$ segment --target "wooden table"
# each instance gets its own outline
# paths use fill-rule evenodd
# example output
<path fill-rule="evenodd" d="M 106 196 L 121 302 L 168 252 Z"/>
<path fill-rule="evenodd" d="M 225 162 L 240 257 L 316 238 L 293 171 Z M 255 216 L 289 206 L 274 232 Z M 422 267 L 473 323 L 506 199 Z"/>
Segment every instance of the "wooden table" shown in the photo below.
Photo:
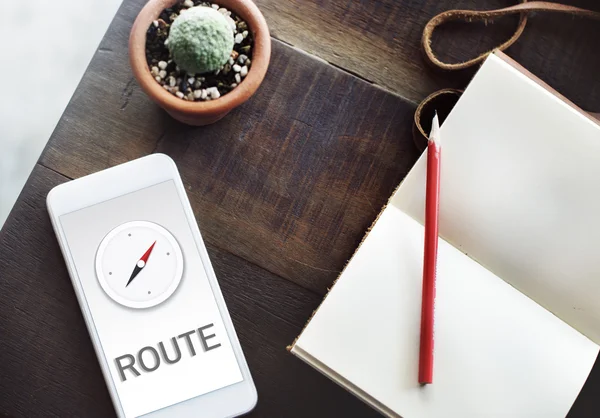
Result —
<path fill-rule="evenodd" d="M 129 29 L 144 0 L 125 0 L 101 43 L 89 67 L 0 234 L 0 412 L 10 416 L 105 417 L 115 415 L 45 209 L 45 196 L 54 185 L 155 152 L 168 153 L 178 164 L 259 392 L 259 403 L 252 416 L 279 417 L 340 416 L 377 416 L 374 411 L 285 351 L 315 309 L 391 193 L 419 155 L 411 142 L 411 119 L 417 102 L 438 87 L 463 87 L 472 73 L 450 74 L 430 70 L 421 58 L 419 39 L 426 20 L 447 8 L 494 8 L 514 3 L 507 0 L 418 1 L 402 0 L 258 0 L 274 36 L 271 68 L 257 95 L 222 121 L 204 128 L 186 127 L 171 120 L 140 91 L 128 66 L 127 43 Z M 598 83 L 600 24 L 552 15 L 532 16 L 522 39 L 507 53 L 585 109 L 600 112 L 600 88 Z M 447 25 L 436 37 L 437 47 L 453 60 L 487 48 L 509 34 L 517 19 L 509 18 L 489 26 Z M 600 368 L 597 364 L 569 416 L 600 417 Z M 593 0 L 573 2 L 583 7 L 598 8 Z"/>

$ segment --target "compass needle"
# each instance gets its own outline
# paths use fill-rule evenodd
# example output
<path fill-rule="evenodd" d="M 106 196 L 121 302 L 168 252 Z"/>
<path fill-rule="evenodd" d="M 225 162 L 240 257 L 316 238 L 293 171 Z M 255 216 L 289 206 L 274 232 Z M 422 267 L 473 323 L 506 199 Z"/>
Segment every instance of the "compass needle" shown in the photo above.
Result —
<path fill-rule="evenodd" d="M 156 241 L 154 241 L 154 242 L 146 251 L 142 256 L 137 262 L 131 275 L 125 287 L 127 287 L 143 269 L 145 267 L 148 260 L 151 254 L 156 243 Z"/>

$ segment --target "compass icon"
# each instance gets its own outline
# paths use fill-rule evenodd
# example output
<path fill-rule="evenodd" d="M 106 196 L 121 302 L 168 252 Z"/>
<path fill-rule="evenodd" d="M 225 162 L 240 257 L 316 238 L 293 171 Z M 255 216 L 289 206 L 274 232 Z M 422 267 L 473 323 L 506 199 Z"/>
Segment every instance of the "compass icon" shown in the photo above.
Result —
<path fill-rule="evenodd" d="M 101 242 L 97 252 L 95 261 L 96 273 L 100 284 L 105 293 L 116 302 L 127 307 L 139 309 L 153 307 L 167 300 L 176 290 L 181 280 L 183 272 L 183 256 L 180 246 L 172 234 L 160 225 L 145 221 L 133 221 L 118 226 L 109 232 Z"/>

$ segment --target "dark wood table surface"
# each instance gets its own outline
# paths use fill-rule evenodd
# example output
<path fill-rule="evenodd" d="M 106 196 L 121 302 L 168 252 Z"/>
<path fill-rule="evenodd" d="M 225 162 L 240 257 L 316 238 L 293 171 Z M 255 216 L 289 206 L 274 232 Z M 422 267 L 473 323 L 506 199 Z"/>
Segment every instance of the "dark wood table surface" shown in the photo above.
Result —
<path fill-rule="evenodd" d="M 451 8 L 497 8 L 515 3 L 507 0 L 418 1 L 414 0 L 258 0 L 274 35 L 272 60 L 266 79 L 255 96 L 220 122 L 196 129 L 175 122 L 145 96 L 132 76 L 128 63 L 127 40 L 132 23 L 144 0 L 125 0 L 111 25 L 0 234 L 0 414 L 17 417 L 54 416 L 106 417 L 115 415 L 45 207 L 45 197 L 53 186 L 151 153 L 160 151 L 173 157 L 179 168 L 259 392 L 259 402 L 252 417 L 374 416 L 378 414 L 286 351 L 350 256 L 386 200 L 419 156 L 411 139 L 411 119 L 417 102 L 440 87 L 464 87 L 474 72 L 442 73 L 429 68 L 422 59 L 419 42 L 423 25 L 436 13 Z M 538 14 L 531 17 L 523 38 L 506 52 L 584 109 L 600 112 L 600 49 L 600 23 L 556 15 Z M 489 26 L 452 24 L 440 29 L 434 41 L 442 56 L 454 61 L 487 49 L 511 33 L 517 18 L 507 18 Z M 600 365 L 596 365 L 571 411 L 571 417 L 600 417 Z M 570 3 L 597 10 L 600 6 L 591 0 Z"/>

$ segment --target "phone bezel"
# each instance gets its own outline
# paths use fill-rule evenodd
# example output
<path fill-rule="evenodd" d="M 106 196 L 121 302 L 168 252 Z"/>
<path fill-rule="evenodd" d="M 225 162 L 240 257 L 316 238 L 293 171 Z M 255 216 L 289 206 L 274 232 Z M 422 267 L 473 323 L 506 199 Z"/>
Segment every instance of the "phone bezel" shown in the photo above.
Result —
<path fill-rule="evenodd" d="M 83 292 L 67 242 L 59 221 L 60 216 L 148 187 L 170 180 L 174 182 L 198 251 L 202 260 L 220 313 L 243 377 L 243 381 L 143 415 L 149 418 L 195 417 L 200 410 L 205 417 L 228 417 L 240 415 L 251 411 L 257 403 L 257 392 L 214 272 L 196 220 L 179 173 L 173 159 L 163 154 L 153 154 L 59 185 L 52 189 L 47 196 L 47 206 L 54 229 L 69 272 L 74 289 L 112 400 L 118 416 L 125 417 L 109 368 L 107 360 L 101 349 L 99 337 L 94 327 L 90 310 L 83 296 Z"/>

